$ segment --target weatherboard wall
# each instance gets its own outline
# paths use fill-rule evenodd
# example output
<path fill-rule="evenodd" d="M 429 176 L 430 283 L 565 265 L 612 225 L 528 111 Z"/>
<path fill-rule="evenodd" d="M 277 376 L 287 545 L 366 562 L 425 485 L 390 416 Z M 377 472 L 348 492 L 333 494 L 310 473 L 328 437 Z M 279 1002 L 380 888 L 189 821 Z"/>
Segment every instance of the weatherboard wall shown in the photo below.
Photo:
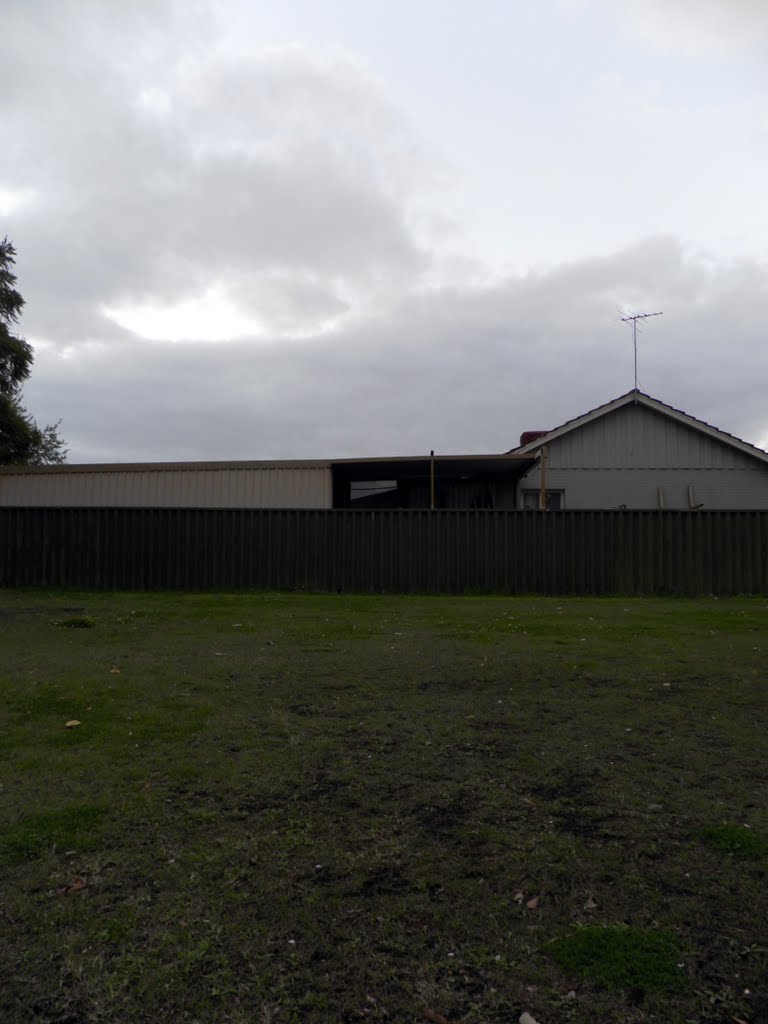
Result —
<path fill-rule="evenodd" d="M 0 470 L 0 506 L 87 507 L 262 508 L 330 508 L 333 502 L 330 465 L 294 464 L 239 465 L 219 466 L 208 464 L 142 466 L 68 467 L 33 470 Z"/>

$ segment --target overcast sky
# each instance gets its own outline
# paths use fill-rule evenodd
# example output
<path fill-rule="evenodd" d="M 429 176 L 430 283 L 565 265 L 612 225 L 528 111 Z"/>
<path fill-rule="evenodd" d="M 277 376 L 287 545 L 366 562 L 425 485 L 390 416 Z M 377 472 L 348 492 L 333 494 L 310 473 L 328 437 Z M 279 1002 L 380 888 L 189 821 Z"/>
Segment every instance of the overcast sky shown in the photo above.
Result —
<path fill-rule="evenodd" d="M 653 396 L 757 444 L 768 445 L 768 61 L 768 3 L 761 0 L 218 0 L 3 0 L 0 40 L 0 231 L 16 244 L 18 285 L 27 302 L 21 328 L 37 353 L 24 401 L 40 423 L 60 421 L 72 462 L 276 458 L 503 451 L 517 444 L 521 430 L 548 428 L 622 394 L 633 386 L 632 339 L 621 314 L 662 311 L 639 335 L 639 385 Z"/>

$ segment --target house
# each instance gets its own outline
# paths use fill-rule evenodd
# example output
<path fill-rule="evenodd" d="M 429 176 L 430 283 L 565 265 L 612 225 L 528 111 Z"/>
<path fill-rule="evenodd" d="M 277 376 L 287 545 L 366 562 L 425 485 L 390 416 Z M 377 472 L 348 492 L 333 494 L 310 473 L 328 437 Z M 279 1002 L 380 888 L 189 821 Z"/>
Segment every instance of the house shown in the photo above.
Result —
<path fill-rule="evenodd" d="M 543 503 L 549 510 L 588 509 L 768 509 L 768 453 L 635 389 L 552 430 L 524 432 L 519 446 L 506 453 L 487 455 L 430 455 L 365 459 L 114 464 L 0 468 L 0 506 L 186 508 L 361 509 L 539 509 Z"/>
<path fill-rule="evenodd" d="M 768 454 L 760 449 L 635 389 L 552 430 L 525 432 L 514 454 L 540 457 L 518 484 L 518 508 L 539 508 L 544 493 L 549 510 L 568 509 L 768 509 Z"/>

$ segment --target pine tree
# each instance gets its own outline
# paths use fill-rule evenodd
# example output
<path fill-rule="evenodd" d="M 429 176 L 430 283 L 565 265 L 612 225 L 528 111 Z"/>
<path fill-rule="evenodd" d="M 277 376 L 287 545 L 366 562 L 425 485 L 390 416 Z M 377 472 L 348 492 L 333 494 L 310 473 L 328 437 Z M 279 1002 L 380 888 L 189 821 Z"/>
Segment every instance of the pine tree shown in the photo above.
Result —
<path fill-rule="evenodd" d="M 14 272 L 16 250 L 6 237 L 0 244 L 0 465 L 25 464 L 29 465 L 60 464 L 65 462 L 67 450 L 65 443 L 58 435 L 58 423 L 40 429 L 21 403 L 22 386 L 29 377 L 34 357 L 32 347 L 14 331 L 24 305 L 24 300 L 15 287 L 16 279 Z"/>

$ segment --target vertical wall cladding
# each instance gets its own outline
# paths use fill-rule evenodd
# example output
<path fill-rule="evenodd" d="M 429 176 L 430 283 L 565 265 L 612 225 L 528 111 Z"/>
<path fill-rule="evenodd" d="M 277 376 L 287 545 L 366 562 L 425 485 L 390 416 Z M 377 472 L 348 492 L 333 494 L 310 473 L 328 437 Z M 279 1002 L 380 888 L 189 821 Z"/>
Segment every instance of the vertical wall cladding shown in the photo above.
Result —
<path fill-rule="evenodd" d="M 630 509 L 671 509 L 688 510 L 696 506 L 711 510 L 768 509 L 768 466 L 757 458 L 640 405 L 629 404 L 556 439 L 548 445 L 546 483 L 547 489 L 564 491 L 564 509 L 609 509 L 624 506 Z M 541 480 L 540 469 L 537 465 L 522 479 L 520 488 L 538 490 Z"/>
<path fill-rule="evenodd" d="M 768 512 L 573 512 L 300 510 L 172 508 L 0 508 L 0 586 L 46 585 L 88 588 L 217 590 L 242 588 L 360 592 L 603 594 L 727 594 L 768 592 Z"/>
<path fill-rule="evenodd" d="M 750 467 L 755 463 L 750 456 L 723 442 L 639 404 L 627 404 L 566 434 L 551 444 L 550 462 L 551 468 L 641 469 L 675 467 L 714 469 L 730 469 Z"/>
<path fill-rule="evenodd" d="M 332 507 L 331 472 L 329 464 L 190 464 L 186 466 L 94 467 L 79 471 L 77 467 L 47 468 L 36 471 L 0 471 L 0 506 L 42 506 L 210 508 L 328 508 Z"/>

